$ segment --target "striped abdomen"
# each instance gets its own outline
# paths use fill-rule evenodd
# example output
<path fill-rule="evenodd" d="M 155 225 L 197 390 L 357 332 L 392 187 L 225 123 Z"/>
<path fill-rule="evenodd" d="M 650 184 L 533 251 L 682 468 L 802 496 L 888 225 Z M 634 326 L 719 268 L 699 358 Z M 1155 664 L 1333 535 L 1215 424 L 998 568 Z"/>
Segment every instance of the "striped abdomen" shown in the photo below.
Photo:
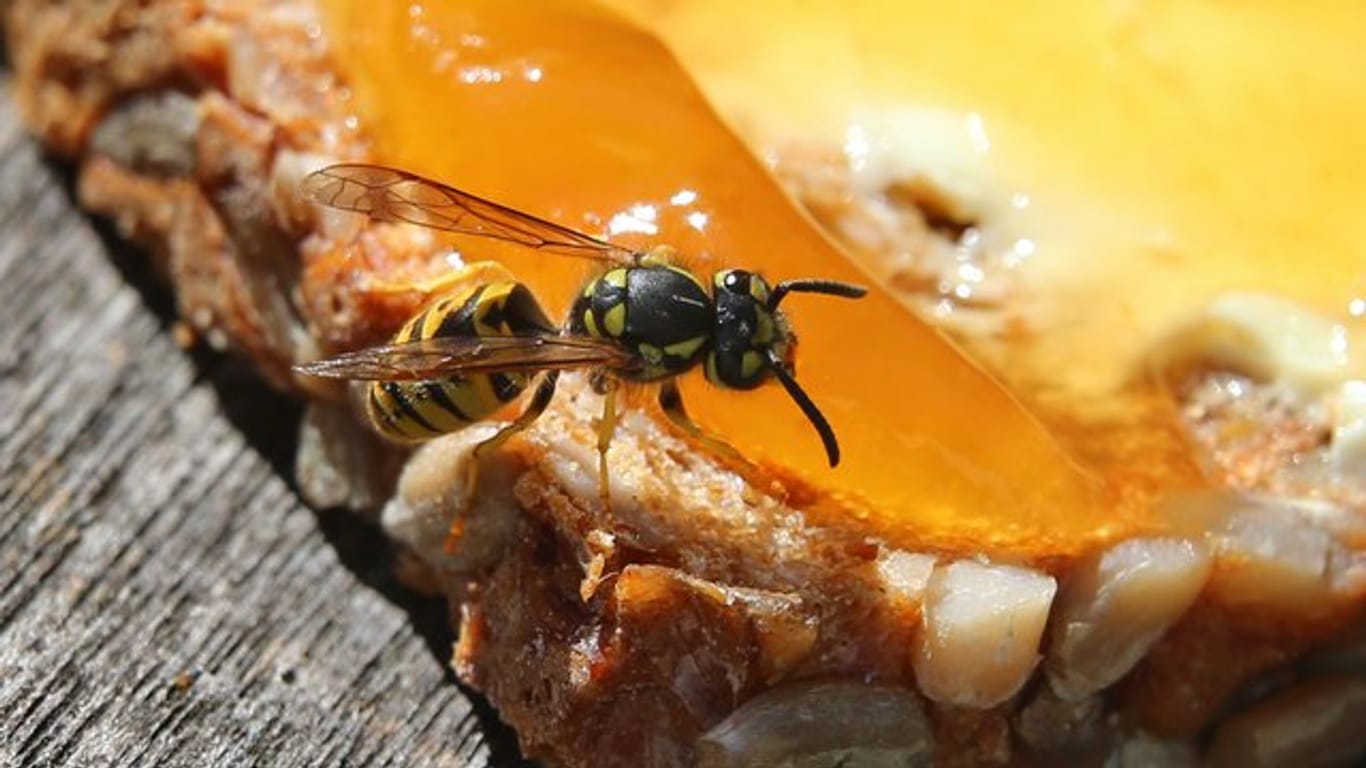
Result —
<path fill-rule="evenodd" d="M 522 393 L 531 378 L 529 374 L 514 372 L 460 376 L 424 382 L 378 381 L 368 386 L 367 406 L 372 422 L 387 438 L 405 442 L 430 439 L 485 419 Z M 450 336 L 504 336 L 537 331 L 554 331 L 554 327 L 529 290 L 523 284 L 512 282 L 493 282 L 442 296 L 434 301 L 400 329 L 393 339 L 394 343 Z"/>

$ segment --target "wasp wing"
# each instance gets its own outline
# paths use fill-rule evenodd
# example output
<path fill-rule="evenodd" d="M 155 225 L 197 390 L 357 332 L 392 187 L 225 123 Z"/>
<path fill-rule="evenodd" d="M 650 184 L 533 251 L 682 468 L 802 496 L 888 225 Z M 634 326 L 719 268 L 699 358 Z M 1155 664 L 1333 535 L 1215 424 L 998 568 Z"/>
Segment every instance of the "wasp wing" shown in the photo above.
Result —
<path fill-rule="evenodd" d="M 609 342 L 585 336 L 565 336 L 550 334 L 529 334 L 525 335 L 480 337 L 468 336 L 440 337 L 368 348 L 305 364 L 294 366 L 297 372 L 317 377 L 374 381 L 425 381 L 458 376 L 520 371 L 563 370 L 603 366 L 620 368 L 632 366 L 633 358 L 629 352 Z"/>
<path fill-rule="evenodd" d="M 311 200 L 338 209 L 362 213 L 380 221 L 406 223 L 468 235 L 493 238 L 564 255 L 628 264 L 634 261 L 634 252 L 530 215 L 405 171 L 372 164 L 338 164 L 310 173 L 300 184 L 301 193 Z"/>

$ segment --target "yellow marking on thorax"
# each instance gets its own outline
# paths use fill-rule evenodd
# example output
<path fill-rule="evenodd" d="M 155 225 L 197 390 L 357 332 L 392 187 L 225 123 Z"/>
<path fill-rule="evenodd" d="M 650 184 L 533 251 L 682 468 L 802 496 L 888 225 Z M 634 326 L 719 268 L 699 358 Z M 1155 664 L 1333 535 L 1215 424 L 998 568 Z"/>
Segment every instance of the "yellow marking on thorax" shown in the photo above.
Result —
<path fill-rule="evenodd" d="M 695 273 L 683 268 L 669 264 L 665 265 L 669 270 L 685 277 L 694 284 L 705 294 L 707 290 L 703 282 L 699 279 Z"/>
<path fill-rule="evenodd" d="M 656 245 L 640 256 L 639 263 L 644 266 L 672 266 L 677 258 L 677 250 L 670 246 L 666 245 Z"/>
<path fill-rule="evenodd" d="M 662 362 L 664 355 L 663 350 L 656 346 L 646 343 L 640 343 L 637 348 L 642 357 L 651 365 L 657 365 Z"/>
<path fill-rule="evenodd" d="M 700 335 L 687 340 L 665 346 L 663 350 L 668 356 L 683 358 L 690 358 L 707 341 L 707 337 Z"/>
<path fill-rule="evenodd" d="M 608 334 L 614 337 L 619 337 L 624 333 L 626 318 L 626 306 L 624 302 L 610 307 L 604 315 L 603 320 L 604 328 Z"/>

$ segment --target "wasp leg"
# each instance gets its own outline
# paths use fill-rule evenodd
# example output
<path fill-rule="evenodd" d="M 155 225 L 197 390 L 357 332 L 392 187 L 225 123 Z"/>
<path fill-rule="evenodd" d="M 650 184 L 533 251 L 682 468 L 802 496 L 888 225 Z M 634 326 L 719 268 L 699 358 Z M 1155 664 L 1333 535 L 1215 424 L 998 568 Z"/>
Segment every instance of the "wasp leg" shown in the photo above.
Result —
<path fill-rule="evenodd" d="M 553 399 L 559 372 L 550 371 L 545 373 L 526 408 L 514 421 L 504 427 L 491 437 L 475 446 L 468 460 L 462 502 L 451 525 L 444 547 L 446 554 L 454 554 L 464 531 L 465 520 L 476 498 L 479 470 L 484 457 L 515 435 L 529 427 L 545 410 Z"/>
<path fill-rule="evenodd" d="M 748 469 L 755 469 L 754 465 L 736 449 L 724 441 L 706 434 L 689 416 L 684 406 L 676 379 L 667 379 L 660 386 L 658 401 L 661 409 L 674 425 L 699 442 L 707 449 Z"/>
<path fill-rule="evenodd" d="M 617 418 L 616 405 L 617 387 L 614 381 L 606 380 L 603 395 L 603 410 L 597 431 L 597 449 L 599 456 L 599 491 L 604 513 L 610 513 L 610 489 L 607 456 L 616 426 Z"/>
<path fill-rule="evenodd" d="M 498 262 L 479 261 L 425 280 L 409 282 L 372 279 L 365 284 L 364 289 L 369 293 L 396 294 L 413 293 L 434 296 L 447 292 L 463 284 L 470 285 L 498 281 L 512 280 L 512 274 Z"/>

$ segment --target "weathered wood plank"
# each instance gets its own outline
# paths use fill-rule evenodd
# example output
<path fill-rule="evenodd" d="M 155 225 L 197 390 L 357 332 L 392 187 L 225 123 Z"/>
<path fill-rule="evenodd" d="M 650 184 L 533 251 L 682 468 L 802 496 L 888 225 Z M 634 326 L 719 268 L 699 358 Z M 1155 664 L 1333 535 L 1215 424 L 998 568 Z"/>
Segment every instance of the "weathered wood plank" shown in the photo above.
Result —
<path fill-rule="evenodd" d="M 440 607 L 404 592 L 390 577 L 380 533 L 355 519 L 307 510 L 287 482 L 297 408 L 267 391 L 238 365 L 211 355 L 189 355 L 176 347 L 167 331 L 171 300 L 138 259 L 110 249 L 71 204 L 66 184 L 23 136 L 10 107 L 7 72 L 0 79 L 0 765 L 476 765 L 516 763 L 505 731 L 461 692 L 443 666 L 450 642 Z"/>

